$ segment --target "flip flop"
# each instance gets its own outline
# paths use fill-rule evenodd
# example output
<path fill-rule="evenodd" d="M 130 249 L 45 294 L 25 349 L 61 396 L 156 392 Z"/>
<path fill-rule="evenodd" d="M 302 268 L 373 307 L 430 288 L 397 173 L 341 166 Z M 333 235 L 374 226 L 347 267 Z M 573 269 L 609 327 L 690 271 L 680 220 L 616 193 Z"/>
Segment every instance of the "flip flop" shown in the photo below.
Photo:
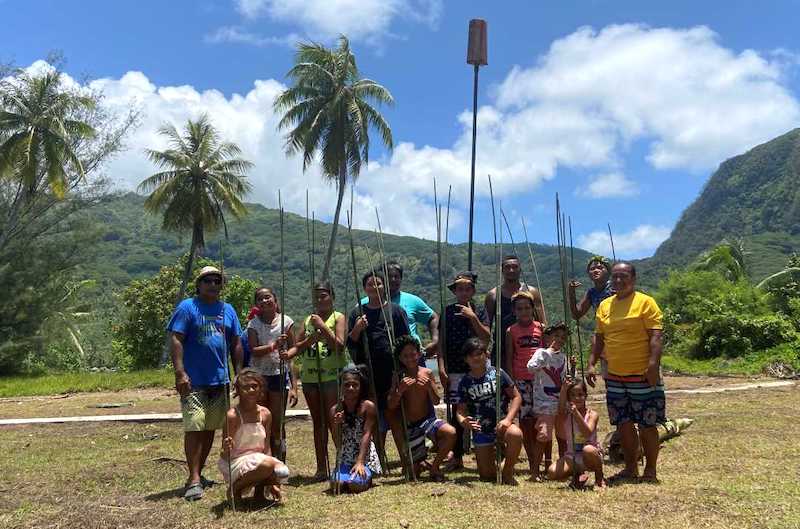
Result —
<path fill-rule="evenodd" d="M 212 487 L 216 485 L 218 483 L 213 480 L 208 479 L 201 475 L 200 478 L 200 483 L 203 488 L 204 489 Z"/>
<path fill-rule="evenodd" d="M 195 501 L 200 500 L 203 496 L 203 488 L 201 482 L 195 482 L 197 483 L 187 484 L 183 496 L 186 501 Z"/>

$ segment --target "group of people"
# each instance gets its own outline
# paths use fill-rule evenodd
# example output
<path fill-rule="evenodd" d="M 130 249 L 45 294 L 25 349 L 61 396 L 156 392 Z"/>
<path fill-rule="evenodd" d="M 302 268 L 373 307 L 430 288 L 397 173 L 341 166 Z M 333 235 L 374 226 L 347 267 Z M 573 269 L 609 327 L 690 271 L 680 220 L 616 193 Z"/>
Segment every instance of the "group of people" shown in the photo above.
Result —
<path fill-rule="evenodd" d="M 510 255 L 502 259 L 502 285 L 487 292 L 482 304 L 475 303 L 478 276 L 469 270 L 456 275 L 448 286 L 456 299 L 439 315 L 417 296 L 401 290 L 404 269 L 396 261 L 362 275 L 365 296 L 347 317 L 335 309 L 335 291 L 327 281 L 313 286 L 313 311 L 299 325 L 284 313 L 274 289 L 257 288 L 245 332 L 234 309 L 219 299 L 226 278 L 216 267 L 203 267 L 196 279 L 196 295 L 179 303 L 168 325 L 177 391 L 180 395 L 185 435 L 184 444 L 189 471 L 184 498 L 198 500 L 209 483 L 201 473 L 212 447 L 215 431 L 224 427 L 223 448 L 218 466 L 235 501 L 252 488 L 256 497 L 283 500 L 281 485 L 288 477 L 284 423 L 286 406 L 296 404 L 298 378 L 313 421 L 317 481 L 330 480 L 335 491 L 360 492 L 372 486 L 373 477 L 386 472 L 385 442 L 390 430 L 407 476 L 443 481 L 447 472 L 463 467 L 464 454 L 471 444 L 480 477 L 514 485 L 517 457 L 525 447 L 532 481 L 571 479 L 574 487 L 583 487 L 592 472 L 596 489 L 605 487 L 602 450 L 597 436 L 598 413 L 587 406 L 588 387 L 595 385 L 598 361 L 604 382 L 610 423 L 620 431 L 626 467 L 608 481 L 644 479 L 655 481 L 659 443 L 656 426 L 666 420 L 664 391 L 660 376 L 661 313 L 653 298 L 635 290 L 636 270 L 632 264 L 594 256 L 586 266 L 592 285 L 578 302 L 579 281 L 569 282 L 569 307 L 576 321 L 595 309 L 595 330 L 585 373 L 576 371 L 576 361 L 562 350 L 570 338 L 570 326 L 563 321 L 548 325 L 540 291 L 521 281 L 520 260 Z M 448 413 L 443 420 L 434 410 L 442 399 L 425 359 L 435 357 Z M 234 395 L 239 402 L 231 409 L 227 386 L 229 355 L 235 369 Z M 337 460 L 329 472 L 328 439 L 335 441 Z M 641 479 L 638 472 L 640 441 L 647 461 Z M 417 330 L 426 326 L 432 339 L 424 345 Z M 558 458 L 551 458 L 553 440 L 557 440 Z M 430 446 L 436 451 L 429 463 Z"/>

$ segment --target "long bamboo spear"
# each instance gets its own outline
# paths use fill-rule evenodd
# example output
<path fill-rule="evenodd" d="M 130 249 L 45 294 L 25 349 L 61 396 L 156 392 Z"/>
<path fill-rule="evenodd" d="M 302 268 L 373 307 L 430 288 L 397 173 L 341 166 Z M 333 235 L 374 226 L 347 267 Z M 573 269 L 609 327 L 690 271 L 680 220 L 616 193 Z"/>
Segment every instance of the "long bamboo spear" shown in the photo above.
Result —
<path fill-rule="evenodd" d="M 506 216 L 501 205 L 500 209 L 501 217 L 506 227 L 512 246 L 513 253 L 516 255 L 517 253 L 516 247 L 512 232 Z M 502 232 L 502 227 L 501 230 Z"/>
<path fill-rule="evenodd" d="M 363 306 L 362 308 L 354 245 L 352 231 L 352 201 L 351 203 L 351 211 L 347 212 L 348 231 L 353 275 L 354 292 L 357 309 L 360 317 L 364 317 Z M 370 390 L 370 396 L 376 406 L 378 402 L 373 367 L 372 358 L 369 345 L 369 338 L 365 332 L 362 332 L 361 339 L 363 346 L 364 354 L 369 372 Z M 389 471 L 388 462 L 385 450 L 385 445 L 379 431 L 377 433 L 376 438 L 379 458 L 382 466 L 388 475 Z M 378 429 L 376 424 L 376 431 Z"/>
<path fill-rule="evenodd" d="M 228 437 L 227 418 L 227 412 L 231 407 L 231 391 L 230 382 L 231 378 L 230 369 L 230 363 L 228 357 L 228 352 L 227 337 L 225 329 L 225 305 L 223 302 L 222 311 L 222 328 L 223 356 L 226 367 L 226 381 L 225 385 L 226 411 L 225 419 L 223 423 L 223 430 L 222 435 L 224 439 Z M 230 501 L 231 508 L 234 513 L 236 512 L 234 493 L 231 454 L 230 448 L 227 455 L 227 460 Z M 225 280 L 223 243 L 220 239 L 220 268 L 223 284 Z"/>
<path fill-rule="evenodd" d="M 610 241 L 612 253 L 612 257 L 615 263 L 616 261 L 616 257 L 614 243 L 613 237 L 611 229 L 610 222 L 606 225 L 608 225 L 608 230 Z"/>
<path fill-rule="evenodd" d="M 495 422 L 497 425 L 500 421 L 502 378 L 501 365 L 502 328 L 501 317 L 501 303 L 502 289 L 501 278 L 502 256 L 502 227 L 500 231 L 500 243 L 498 247 L 497 221 L 496 217 L 491 176 L 488 176 L 493 222 L 493 229 L 495 245 L 496 263 L 495 315 L 494 319 L 495 331 L 495 342 L 494 346 L 495 350 Z M 501 465 L 502 459 L 500 438 L 496 435 L 495 450 L 496 476 L 496 484 L 500 485 L 502 482 L 502 474 Z"/>
<path fill-rule="evenodd" d="M 566 364 L 569 365 L 569 360 L 572 351 L 571 344 L 571 336 L 568 315 L 566 287 L 566 274 L 565 272 L 566 250 L 564 242 L 564 217 L 561 211 L 558 193 L 556 193 L 556 220 L 558 251 L 559 255 L 560 275 L 562 295 L 562 300 L 564 308 L 564 321 L 567 326 L 568 335 L 565 344 L 567 351 L 567 360 Z M 573 447 L 575 446 L 575 426 L 571 416 L 569 416 L 570 431 Z M 577 468 L 573 463 L 572 475 L 572 487 L 576 484 L 578 479 Z M 574 376 L 574 365 L 571 370 Z"/>
<path fill-rule="evenodd" d="M 400 378 L 400 368 L 398 359 L 394 352 L 394 346 L 395 342 L 393 312 L 391 306 L 391 294 L 387 295 L 386 305 L 380 295 L 379 288 L 377 291 L 383 315 L 384 321 L 389 323 L 388 330 L 388 336 L 392 353 L 395 382 L 399 388 Z M 407 478 L 410 478 L 413 482 L 417 479 L 414 467 L 413 457 L 407 425 L 404 401 L 401 396 L 400 403 L 401 416 L 405 447 L 407 452 L 408 462 Z M 382 264 L 382 268 L 385 280 L 388 282 L 388 268 L 384 249 L 383 236 L 379 213 L 377 208 L 375 208 L 378 229 L 376 233 L 379 254 Z M 372 264 L 370 255 L 370 268 L 373 270 Z M 388 321 L 387 318 L 387 309 L 388 311 Z"/>
<path fill-rule="evenodd" d="M 280 437 L 279 458 L 282 462 L 286 463 L 286 453 L 287 449 L 286 445 L 285 428 L 285 412 L 287 397 L 286 379 L 287 371 L 286 361 L 281 358 L 279 362 L 279 373 L 281 388 L 281 406 L 279 414 L 279 433 Z M 278 193 L 280 218 L 280 262 L 281 278 L 280 301 L 281 308 L 280 319 L 281 336 L 285 335 L 285 272 L 284 249 L 284 211 L 282 205 L 281 193 L 279 189 Z M 285 342 L 281 346 L 281 353 L 285 348 Z"/>
<path fill-rule="evenodd" d="M 527 248 L 534 272 L 535 279 L 537 284 L 537 288 L 539 292 L 540 298 L 542 302 L 543 317 L 545 321 L 549 321 L 547 319 L 545 304 L 541 287 L 537 268 L 534 256 L 531 245 L 529 241 L 528 234 L 524 217 L 521 217 L 522 225 L 526 244 Z"/>
<path fill-rule="evenodd" d="M 441 355 L 442 362 L 447 373 L 446 324 L 446 310 L 442 262 L 443 258 L 442 237 L 442 214 L 441 207 L 438 203 L 438 197 L 436 185 L 436 181 L 434 178 L 434 202 L 436 213 L 437 241 L 437 260 L 440 307 L 439 355 Z M 452 410 L 449 395 L 449 388 L 442 388 L 445 395 L 446 416 L 448 424 L 451 422 Z"/>
<path fill-rule="evenodd" d="M 584 362 L 581 335 L 580 318 L 576 318 L 576 333 L 580 366 L 581 380 L 584 380 Z M 575 278 L 574 251 L 571 217 L 568 217 L 570 252 L 570 265 L 572 278 Z"/>
<path fill-rule="evenodd" d="M 314 340 L 310 346 L 310 350 L 314 353 L 316 367 L 317 389 L 319 400 L 319 407 L 321 415 L 321 421 L 322 431 L 320 432 L 324 449 L 323 455 L 327 476 L 330 476 L 330 465 L 328 457 L 327 444 L 328 434 L 324 394 L 322 390 L 322 377 L 321 354 L 319 342 Z M 309 220 L 309 212 L 308 189 L 306 195 L 306 220 L 308 247 L 309 271 L 309 283 L 311 302 L 311 314 L 315 313 L 315 309 L 314 305 L 315 299 L 314 282 L 315 278 L 314 261 L 315 241 L 313 211 L 311 223 Z"/>

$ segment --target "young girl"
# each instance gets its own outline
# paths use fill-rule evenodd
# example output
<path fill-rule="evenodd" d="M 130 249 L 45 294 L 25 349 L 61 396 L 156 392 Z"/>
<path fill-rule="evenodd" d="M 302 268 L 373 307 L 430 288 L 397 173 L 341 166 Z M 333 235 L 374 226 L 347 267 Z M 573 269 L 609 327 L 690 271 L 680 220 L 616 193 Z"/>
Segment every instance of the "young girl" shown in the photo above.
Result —
<path fill-rule="evenodd" d="M 305 319 L 303 328 L 294 347 L 287 352 L 290 359 L 298 357 L 300 366 L 300 378 L 303 390 L 312 418 L 317 470 L 314 477 L 317 481 L 328 479 L 326 464 L 326 459 L 328 452 L 328 433 L 325 426 L 325 414 L 337 401 L 337 378 L 340 371 L 347 363 L 344 347 L 346 320 L 342 313 L 334 311 L 335 293 L 328 281 L 315 284 L 314 291 L 314 299 L 315 311 Z M 332 424 L 327 424 L 327 428 L 332 428 Z"/>
<path fill-rule="evenodd" d="M 459 383 L 458 394 L 459 401 L 456 412 L 456 418 L 466 431 L 471 431 L 479 475 L 483 480 L 495 479 L 497 468 L 495 464 L 495 453 L 496 441 L 498 437 L 505 445 L 504 449 L 505 461 L 502 471 L 502 480 L 504 484 L 515 485 L 516 481 L 513 476 L 514 468 L 522 446 L 522 431 L 512 422 L 520 409 L 521 398 L 517 389 L 508 375 L 503 371 L 488 365 L 488 356 L 485 343 L 476 338 L 471 338 L 465 342 L 463 350 L 469 371 Z M 502 386 L 501 410 L 496 410 L 496 389 L 499 382 Z M 504 412 L 506 417 L 498 421 L 499 415 Z"/>
<path fill-rule="evenodd" d="M 280 483 L 288 479 L 289 471 L 285 465 L 271 455 L 270 445 L 267 441 L 267 433 L 270 429 L 271 415 L 268 409 L 257 404 L 263 389 L 263 380 L 259 373 L 252 369 L 246 367 L 238 375 L 235 382 L 235 392 L 239 399 L 239 405 L 229 410 L 226 415 L 227 435 L 223 441 L 223 451 L 218 463 L 218 467 L 226 482 L 234 485 L 228 489 L 229 500 L 241 501 L 243 492 L 250 488 L 255 487 L 254 499 L 264 500 L 264 488 L 269 485 L 274 501 L 283 503 Z M 232 487 L 233 498 L 230 497 Z"/>
<path fill-rule="evenodd" d="M 330 409 L 329 415 L 340 460 L 332 478 L 331 486 L 347 492 L 358 493 L 366 490 L 372 486 L 372 477 L 382 472 L 373 436 L 377 420 L 377 409 L 375 404 L 367 398 L 369 383 L 365 374 L 366 367 L 362 366 L 345 368 L 340 378 L 342 400 Z"/>
<path fill-rule="evenodd" d="M 523 442 L 530 464 L 531 474 L 534 473 L 535 418 L 533 409 L 534 387 L 534 375 L 528 371 L 527 366 L 534 354 L 542 345 L 543 326 L 536 316 L 535 303 L 533 296 L 528 291 L 519 291 L 512 296 L 512 306 L 517 320 L 506 332 L 506 345 L 505 350 L 510 353 L 506 355 L 504 368 L 511 373 L 522 399 L 519 418 L 519 422 L 523 435 Z"/>
<path fill-rule="evenodd" d="M 566 434 L 567 450 L 564 456 L 550 466 L 548 470 L 548 478 L 552 480 L 563 480 L 571 476 L 578 476 L 572 485 L 579 488 L 585 485 L 585 470 L 595 472 L 595 487 L 601 489 L 606 486 L 603 474 L 603 455 L 597 439 L 597 433 L 598 413 L 586 407 L 586 397 L 587 393 L 585 383 L 581 382 L 577 383 L 568 380 L 562 387 L 559 402 L 564 418 L 563 428 Z"/>
<path fill-rule="evenodd" d="M 265 389 L 260 404 L 268 408 L 273 417 L 277 418 L 279 414 L 284 415 L 286 402 L 282 402 L 282 392 L 288 387 L 288 399 L 293 407 L 297 402 L 296 391 L 291 373 L 291 366 L 286 351 L 295 344 L 292 331 L 293 321 L 287 314 L 282 316 L 275 292 L 271 288 L 261 287 L 254 292 L 255 303 L 260 312 L 248 324 L 247 328 L 249 345 L 252 357 L 251 361 L 252 367 L 264 377 Z M 273 453 L 282 458 L 280 421 L 276 419 L 272 423 L 272 431 L 270 437 Z M 282 381 L 280 368 L 282 360 L 285 362 L 285 377 Z M 283 334 L 281 327 L 283 321 Z"/>
<path fill-rule="evenodd" d="M 544 331 L 550 340 L 550 347 L 538 349 L 527 364 L 527 370 L 535 376 L 533 406 L 533 412 L 536 416 L 535 429 L 536 437 L 531 464 L 531 481 L 541 481 L 540 466 L 543 454 L 552 443 L 553 435 L 556 425 L 556 416 L 558 412 L 559 395 L 566 372 L 567 365 L 566 358 L 561 349 L 567 338 L 568 334 L 568 328 L 562 321 L 549 327 Z M 562 449 L 562 437 L 557 434 L 560 456 Z"/>

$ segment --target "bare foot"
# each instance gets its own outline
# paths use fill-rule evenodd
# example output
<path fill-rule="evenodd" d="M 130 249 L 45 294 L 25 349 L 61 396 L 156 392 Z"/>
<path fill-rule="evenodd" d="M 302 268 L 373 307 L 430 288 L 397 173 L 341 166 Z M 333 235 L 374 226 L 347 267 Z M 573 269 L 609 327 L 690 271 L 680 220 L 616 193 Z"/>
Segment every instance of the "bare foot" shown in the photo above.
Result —
<path fill-rule="evenodd" d="M 502 482 L 505 485 L 513 486 L 517 486 L 518 484 L 517 480 L 512 476 L 507 477 L 503 475 Z"/>
<path fill-rule="evenodd" d="M 528 481 L 536 483 L 541 483 L 545 481 L 543 475 L 537 472 L 533 472 L 530 477 Z"/>
<path fill-rule="evenodd" d="M 645 472 L 638 480 L 642 483 L 646 483 L 657 484 L 660 482 L 659 481 L 655 472 Z"/>
<path fill-rule="evenodd" d="M 272 485 L 270 488 L 270 492 L 272 496 L 274 501 L 279 505 L 283 505 L 285 502 L 285 498 L 279 485 Z"/>
<path fill-rule="evenodd" d="M 598 490 L 604 490 L 608 487 L 607 486 L 606 480 L 602 477 L 598 478 L 596 476 L 595 481 L 594 488 Z"/>

